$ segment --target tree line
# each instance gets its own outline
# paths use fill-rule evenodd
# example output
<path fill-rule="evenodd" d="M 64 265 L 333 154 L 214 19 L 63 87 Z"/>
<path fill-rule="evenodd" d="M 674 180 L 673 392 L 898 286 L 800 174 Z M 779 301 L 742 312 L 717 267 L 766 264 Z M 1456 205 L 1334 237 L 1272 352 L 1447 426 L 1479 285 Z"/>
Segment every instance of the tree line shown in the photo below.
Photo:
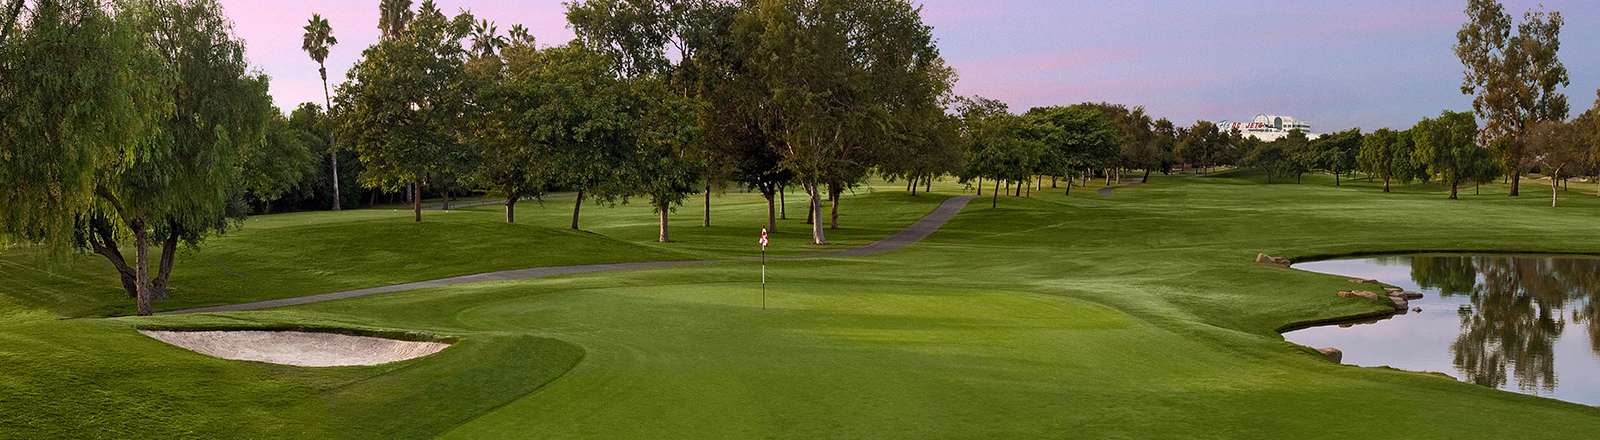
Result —
<path fill-rule="evenodd" d="M 1567 71 L 1557 57 L 1562 16 L 1557 12 L 1530 9 L 1519 24 L 1494 0 L 1469 0 L 1465 12 L 1469 19 L 1458 32 L 1454 51 L 1466 67 L 1461 93 L 1474 96 L 1472 113 L 1446 111 L 1404 130 L 1380 129 L 1364 136 L 1358 128 L 1310 139 L 1298 131 L 1271 142 L 1249 139 L 1239 145 L 1246 153 L 1239 164 L 1266 170 L 1268 178 L 1297 176 L 1317 170 L 1339 176 L 1360 171 L 1383 182 L 1383 191 L 1388 192 L 1392 183 L 1427 182 L 1434 179 L 1449 189 L 1449 199 L 1457 199 L 1460 186 L 1485 184 L 1502 178 L 1510 183 L 1509 195 L 1518 197 L 1523 174 L 1541 170 L 1552 183 L 1552 207 L 1557 203 L 1558 189 L 1577 176 L 1600 181 L 1600 105 L 1598 98 L 1593 108 L 1568 121 L 1569 106 L 1566 96 L 1555 89 L 1570 83 Z"/>

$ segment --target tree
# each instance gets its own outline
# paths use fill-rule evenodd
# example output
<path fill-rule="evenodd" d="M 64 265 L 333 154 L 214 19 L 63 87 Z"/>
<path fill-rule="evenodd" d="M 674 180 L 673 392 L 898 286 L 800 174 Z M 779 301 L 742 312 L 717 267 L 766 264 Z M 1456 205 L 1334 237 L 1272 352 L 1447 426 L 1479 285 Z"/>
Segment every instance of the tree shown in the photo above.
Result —
<path fill-rule="evenodd" d="M 1271 142 L 1260 142 L 1258 138 L 1251 137 L 1246 142 L 1254 146 L 1241 161 L 1242 165 L 1261 169 L 1266 172 L 1270 185 L 1274 175 L 1284 176 L 1294 169 L 1293 161 L 1286 149 L 1284 143 L 1275 141 Z"/>
<path fill-rule="evenodd" d="M 303 37 L 302 50 L 306 51 L 311 58 L 319 64 L 319 73 L 324 85 L 325 97 L 325 103 L 332 108 L 328 87 L 325 61 L 329 53 L 329 46 L 337 45 L 337 39 L 331 35 L 331 26 L 327 20 L 314 13 L 308 25 L 303 28 L 307 31 Z M 329 151 L 332 161 L 332 175 L 333 205 L 332 210 L 337 211 L 341 210 L 339 189 L 338 160 L 336 142 L 330 136 L 329 141 Z"/>
<path fill-rule="evenodd" d="M 539 109 L 546 102 L 540 55 L 533 38 L 520 26 L 515 26 L 501 53 L 480 53 L 468 63 L 467 70 L 476 79 L 477 89 L 475 102 L 481 107 L 470 120 L 471 141 L 480 165 L 469 174 L 468 180 L 473 186 L 491 196 L 505 198 L 506 222 L 515 222 L 515 209 L 517 202 L 524 198 L 541 196 L 556 183 L 557 174 L 550 144 L 541 137 L 548 121 L 538 119 Z"/>
<path fill-rule="evenodd" d="M 1395 175 L 1395 150 L 1398 137 L 1396 132 L 1387 128 L 1382 128 L 1362 138 L 1361 146 L 1357 158 L 1358 165 L 1363 172 L 1369 175 L 1377 175 L 1383 180 L 1383 192 L 1390 192 L 1390 183 Z"/>
<path fill-rule="evenodd" d="M 1556 207 L 1562 182 L 1568 177 L 1577 175 L 1577 168 L 1592 160 L 1587 156 L 1591 153 L 1586 137 L 1589 128 L 1582 120 L 1571 123 L 1557 122 L 1539 122 L 1528 130 L 1528 146 L 1530 155 L 1542 165 L 1552 185 L 1552 207 Z"/>
<path fill-rule="evenodd" d="M 357 152 L 365 166 L 360 179 L 365 186 L 394 191 L 412 184 L 414 219 L 421 222 L 421 187 L 430 183 L 446 188 L 465 172 L 471 160 L 470 151 L 458 140 L 466 121 L 468 88 L 463 71 L 466 53 L 461 44 L 473 22 L 473 17 L 464 13 L 448 20 L 431 0 L 427 0 L 403 28 L 363 52 L 363 57 L 348 73 L 349 80 L 340 86 L 340 134 Z M 411 17 L 409 11 L 403 14 L 384 9 L 384 17 Z"/>
<path fill-rule="evenodd" d="M 1471 113 L 1444 111 L 1439 118 L 1421 120 L 1412 130 L 1415 140 L 1417 161 L 1427 164 L 1429 174 L 1438 175 L 1442 183 L 1450 187 L 1449 199 L 1457 199 L 1459 184 L 1486 173 L 1491 167 L 1487 163 L 1492 157 L 1488 150 L 1476 144 L 1477 123 Z"/>
<path fill-rule="evenodd" d="M 1350 172 L 1357 167 L 1357 158 L 1363 143 L 1363 136 L 1359 128 L 1355 128 L 1322 136 L 1312 142 L 1311 149 L 1319 153 L 1319 168 L 1329 171 L 1336 177 L 1336 186 L 1340 186 L 1340 178 L 1341 174 Z"/>
<path fill-rule="evenodd" d="M 731 31 L 740 7 L 734 2 L 699 0 L 588 0 L 568 3 L 567 16 L 576 33 L 591 48 L 607 55 L 622 76 L 633 77 L 655 75 L 667 82 L 672 90 L 681 97 L 705 101 L 708 105 L 698 106 L 699 126 L 708 127 L 717 121 L 732 119 L 726 112 L 745 111 L 737 106 L 748 100 L 736 99 L 718 89 L 738 86 L 733 84 L 743 72 L 744 59 L 736 55 Z M 680 160 L 685 161 L 689 172 L 703 184 L 705 197 L 703 226 L 710 226 L 710 209 L 713 186 L 722 186 L 732 175 L 735 158 L 724 154 L 741 150 L 724 148 L 736 142 L 713 138 L 728 132 L 723 130 L 704 130 L 700 141 L 687 146 Z M 712 96 L 723 100 L 713 103 Z"/>
<path fill-rule="evenodd" d="M 1486 122 L 1480 135 L 1482 143 L 1499 147 L 1501 159 L 1513 176 L 1509 196 L 1518 196 L 1521 174 L 1528 165 L 1525 134 L 1528 128 L 1539 122 L 1564 120 L 1569 110 L 1566 97 L 1554 90 L 1570 83 L 1567 70 L 1556 57 L 1560 46 L 1559 35 L 1563 20 L 1561 13 L 1530 10 L 1516 27 L 1517 35 L 1511 36 L 1512 18 L 1497 0 L 1469 0 L 1465 12 L 1469 19 L 1457 33 L 1458 43 L 1453 49 L 1466 68 L 1461 91 L 1467 95 L 1475 95 L 1473 103 L 1474 113 Z"/>
<path fill-rule="evenodd" d="M 1208 121 L 1197 121 L 1194 125 L 1182 133 L 1176 147 L 1176 154 L 1183 160 L 1191 164 L 1200 166 L 1202 175 L 1209 166 L 1216 165 L 1226 156 L 1224 150 L 1229 144 L 1228 133 L 1222 132 L 1216 124 Z"/>
<path fill-rule="evenodd" d="M 178 244 L 196 245 L 208 235 L 222 231 L 245 214 L 240 173 L 240 150 L 263 141 L 265 125 L 273 113 L 265 75 L 246 75 L 243 42 L 232 36 L 230 23 L 214 0 L 143 3 L 147 10 L 119 10 L 118 19 L 132 20 L 134 35 L 120 35 L 132 39 L 135 51 L 143 51 L 137 69 L 112 73 L 129 75 L 122 79 L 143 85 L 120 90 L 134 99 L 144 99 L 158 108 L 129 142 L 135 150 L 124 150 L 117 162 L 94 171 L 93 193 L 99 199 L 91 206 L 75 206 L 76 243 L 108 258 L 118 271 L 125 287 L 136 300 L 139 315 L 151 314 L 151 301 L 165 298 Z M 131 266 L 116 247 L 128 235 L 134 240 L 135 260 Z M 163 249 L 156 275 L 151 277 L 149 249 L 153 243 Z M 93 18 L 95 5 L 85 2 L 77 12 Z M 36 17 L 60 23 L 61 16 L 48 13 Z M 62 95 L 55 98 L 76 104 L 74 95 Z"/>
<path fill-rule="evenodd" d="M 1101 109 L 1091 106 L 1078 106 L 1064 107 L 1055 106 L 1030 109 L 1025 115 L 1033 130 L 1026 132 L 1034 135 L 1033 141 L 1040 143 L 1038 172 L 1069 178 L 1067 192 L 1071 187 L 1071 178 L 1091 169 L 1103 167 L 1111 162 L 1119 152 L 1119 142 L 1116 129 L 1110 120 L 1104 117 Z"/>
<path fill-rule="evenodd" d="M 762 86 L 764 101 L 759 104 L 779 131 L 773 139 L 786 167 L 810 194 L 812 215 L 819 220 L 823 186 L 833 195 L 844 185 L 865 174 L 873 154 L 871 149 L 896 135 L 907 133 L 907 121 L 919 117 L 934 117 L 941 109 L 939 98 L 947 95 L 955 75 L 942 63 L 929 28 L 920 21 L 920 9 L 908 3 L 890 0 L 836 1 L 766 0 L 748 5 L 749 10 L 736 25 L 735 40 L 747 46 L 753 73 Z M 828 244 L 819 221 L 813 223 L 812 244 Z"/>
<path fill-rule="evenodd" d="M 706 20 L 731 9 L 716 2 L 591 0 L 568 4 L 568 19 L 589 49 L 608 56 L 615 75 L 626 79 L 624 87 L 640 101 L 629 110 L 638 132 L 627 136 L 639 148 L 638 179 L 634 192 L 650 197 L 660 216 L 660 242 L 668 241 L 668 214 L 673 205 L 680 205 L 688 195 L 697 192 L 691 183 L 703 181 L 707 198 L 704 225 L 709 226 L 711 179 L 702 177 L 714 167 L 711 156 L 697 143 L 689 141 L 699 132 L 693 121 L 702 107 L 689 102 L 703 92 L 697 73 L 702 69 L 700 54 L 726 44 L 714 38 L 702 38 L 701 32 L 724 33 L 730 22 L 726 20 Z M 678 48 L 676 65 L 667 55 L 668 45 Z"/>
<path fill-rule="evenodd" d="M 963 182 L 984 177 L 990 178 L 996 185 L 992 201 L 992 208 L 997 206 L 1000 185 L 1001 180 L 1024 183 L 1038 170 L 1039 160 L 1044 144 L 1038 140 L 1040 136 L 1030 120 L 1009 113 L 1006 104 L 996 100 L 978 97 L 962 98 L 958 108 L 962 122 L 962 129 L 966 143 L 966 169 L 963 174 Z M 1098 121 L 1098 113 L 1092 110 L 1074 110 L 1089 115 L 1092 120 Z"/>
<path fill-rule="evenodd" d="M 288 119 L 276 111 L 269 113 L 262 141 L 241 144 L 242 168 L 245 189 L 256 199 L 263 203 L 263 212 L 271 212 L 271 203 L 299 185 L 304 177 L 315 172 L 316 157 L 312 154 L 307 141 L 316 139 L 314 135 L 291 127 Z"/>
<path fill-rule="evenodd" d="M 108 208 L 98 197 L 100 177 L 121 172 L 133 159 L 149 155 L 149 136 L 166 118 L 170 73 L 152 49 L 143 25 L 150 12 L 148 3 L 73 0 L 35 3 L 27 15 L 22 15 L 23 1 L 8 1 L 0 36 L 0 189 L 0 249 L 14 242 L 38 243 L 56 253 L 73 249 L 84 218 L 104 213 Z M 131 293 L 136 285 L 131 276 L 123 279 Z"/>
<path fill-rule="evenodd" d="M 408 25 L 414 18 L 414 14 L 411 10 L 412 0 L 382 0 L 380 4 L 380 19 L 378 27 L 382 35 L 382 39 L 390 41 L 396 41 L 401 39 L 404 31 Z"/>
<path fill-rule="evenodd" d="M 498 35 L 498 30 L 494 23 L 484 19 L 475 24 L 472 33 L 472 53 L 479 57 L 490 57 L 494 56 L 496 52 L 508 45 L 509 41 L 504 37 Z"/>
<path fill-rule="evenodd" d="M 1296 183 L 1300 183 L 1303 174 L 1317 168 L 1322 159 L 1321 153 L 1312 148 L 1310 141 L 1305 133 L 1298 129 L 1292 129 L 1283 137 L 1274 140 L 1271 142 L 1280 145 L 1289 159 L 1284 168 L 1285 177 L 1289 174 L 1293 174 L 1296 178 Z"/>

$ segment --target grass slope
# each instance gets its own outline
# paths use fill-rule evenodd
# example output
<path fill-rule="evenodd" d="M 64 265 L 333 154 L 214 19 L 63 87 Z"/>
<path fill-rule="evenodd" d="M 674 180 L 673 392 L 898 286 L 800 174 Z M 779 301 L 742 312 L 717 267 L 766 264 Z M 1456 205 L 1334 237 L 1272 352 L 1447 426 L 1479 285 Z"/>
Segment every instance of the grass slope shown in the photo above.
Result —
<path fill-rule="evenodd" d="M 1559 210 L 1538 197 L 1507 198 L 1501 185 L 1449 202 L 1435 185 L 1404 186 L 1387 195 L 1363 180 L 1334 187 L 1331 177 L 1308 175 L 1302 184 L 1268 184 L 1255 172 L 1229 172 L 1210 177 L 1172 176 L 1102 198 L 1090 190 L 1000 198 L 997 210 L 980 200 L 923 244 L 879 256 L 774 263 L 769 269 L 769 308 L 762 310 L 757 265 L 749 262 L 440 287 L 260 312 L 48 322 L 23 305 L 0 334 L 14 340 L 0 375 L 7 396 L 19 382 L 31 397 L 0 402 L 0 407 L 51 437 L 57 413 L 104 414 L 105 426 L 131 433 L 163 418 L 119 410 L 80 395 L 113 395 L 136 401 L 162 395 L 151 390 L 203 372 L 214 379 L 190 385 L 175 402 L 190 406 L 193 430 L 237 424 L 237 436 L 263 436 L 287 420 L 306 420 L 284 436 L 316 438 L 945 438 L 1582 438 L 1600 430 L 1600 409 L 1470 385 L 1437 375 L 1333 364 L 1310 350 L 1287 343 L 1273 330 L 1292 323 L 1381 311 L 1382 305 L 1334 296 L 1346 279 L 1252 263 L 1257 251 L 1294 258 L 1376 251 L 1472 250 L 1600 253 L 1600 237 L 1591 233 L 1600 201 L 1591 196 L 1567 198 Z M 235 327 L 305 325 L 435 333 L 462 341 L 436 356 L 383 366 L 342 369 L 308 369 L 214 360 L 139 337 L 129 327 Z M 714 212 L 717 229 L 697 228 L 698 211 L 673 216 L 684 243 L 656 244 L 648 208 L 595 209 L 588 227 L 609 243 L 691 259 L 745 251 L 763 212 L 758 198 L 730 193 L 727 212 Z M 864 242 L 905 225 L 943 197 L 908 198 L 886 186 L 847 201 L 844 218 Z M 49 365 L 82 378 L 83 388 L 64 391 L 57 410 L 33 409 L 50 389 Z M 570 212 L 554 202 L 518 213 L 532 227 L 559 229 Z M 803 252 L 804 226 L 791 219 L 778 231 L 783 253 Z M 129 371 L 106 365 L 119 356 L 164 365 L 160 373 Z M 293 254 L 309 267 L 343 258 L 322 250 Z M 586 248 L 541 246 L 555 252 L 550 261 L 585 257 Z M 486 207 L 456 212 L 488 223 L 497 212 Z M 463 258 L 430 246 L 419 255 Z M 52 288 L 64 299 L 77 290 L 61 283 Z M 359 285 L 353 272 L 326 276 Z M 280 216 L 284 231 L 308 229 Z M 51 301 L 12 299 L 13 304 L 47 304 Z"/>

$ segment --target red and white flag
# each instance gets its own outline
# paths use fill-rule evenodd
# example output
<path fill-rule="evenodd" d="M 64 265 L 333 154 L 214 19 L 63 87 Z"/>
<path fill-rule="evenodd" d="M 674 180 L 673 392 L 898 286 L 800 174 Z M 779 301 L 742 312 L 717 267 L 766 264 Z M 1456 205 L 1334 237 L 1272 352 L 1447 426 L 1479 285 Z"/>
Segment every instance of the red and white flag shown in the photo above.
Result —
<path fill-rule="evenodd" d="M 766 247 L 768 244 L 768 237 L 767 239 L 768 232 L 766 228 L 763 228 L 761 234 L 759 242 L 760 242 L 761 246 Z"/>

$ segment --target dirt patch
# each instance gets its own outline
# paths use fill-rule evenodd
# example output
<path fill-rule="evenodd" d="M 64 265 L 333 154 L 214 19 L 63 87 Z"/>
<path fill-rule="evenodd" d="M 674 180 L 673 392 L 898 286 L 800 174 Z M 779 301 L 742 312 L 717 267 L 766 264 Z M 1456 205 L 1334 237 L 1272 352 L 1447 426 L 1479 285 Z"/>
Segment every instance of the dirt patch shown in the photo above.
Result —
<path fill-rule="evenodd" d="M 225 359 L 254 361 L 308 367 L 374 365 L 416 358 L 433 354 L 447 348 L 449 344 L 433 342 L 418 342 L 363 336 L 355 336 L 331 333 L 287 331 L 169 331 L 139 330 L 143 334 L 170 344 L 211 356 Z"/>

